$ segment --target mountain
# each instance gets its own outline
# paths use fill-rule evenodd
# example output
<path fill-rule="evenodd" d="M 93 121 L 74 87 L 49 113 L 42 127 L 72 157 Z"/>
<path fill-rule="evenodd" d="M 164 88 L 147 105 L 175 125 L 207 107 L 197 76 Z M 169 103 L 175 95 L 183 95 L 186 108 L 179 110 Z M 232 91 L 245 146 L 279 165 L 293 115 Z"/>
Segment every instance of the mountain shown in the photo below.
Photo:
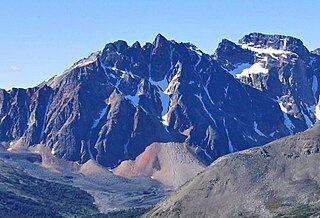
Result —
<path fill-rule="evenodd" d="M 281 137 L 307 129 L 315 122 L 318 97 L 319 57 L 316 52 L 309 52 L 298 39 L 277 35 L 273 36 L 253 33 L 246 36 L 237 44 L 223 39 L 214 55 L 206 54 L 190 43 L 179 43 L 168 40 L 159 34 L 152 43 L 147 43 L 142 47 L 138 41 L 130 46 L 122 40 L 107 44 L 103 50 L 92 54 L 88 57 L 78 62 L 61 74 L 54 77 L 33 88 L 23 89 L 0 90 L 0 142 L 10 151 L 31 148 L 38 144 L 44 145 L 51 150 L 52 155 L 82 164 L 91 159 L 106 167 L 115 168 L 125 161 L 133 160 L 143 153 L 153 143 L 171 144 L 184 146 L 188 152 L 198 158 L 203 164 L 208 165 L 222 155 L 261 145 Z M 122 168 L 122 172 L 128 171 Z"/>
<path fill-rule="evenodd" d="M 307 127 L 311 127 L 316 120 L 320 116 L 320 112 L 317 107 L 319 99 L 319 82 L 320 68 L 319 70 L 320 58 L 316 50 L 310 53 L 300 40 L 289 36 L 275 35 L 269 35 L 258 33 L 252 33 L 245 36 L 236 44 L 227 40 L 223 40 L 219 45 L 213 57 L 221 64 L 220 65 L 240 81 L 265 93 L 279 103 L 281 109 L 284 113 L 285 120 L 285 124 L 291 133 L 299 132 Z"/>
<path fill-rule="evenodd" d="M 146 217 L 318 217 L 320 214 L 320 176 L 319 172 L 320 156 L 320 124 L 318 123 L 312 128 L 304 132 L 277 140 L 258 148 L 253 148 L 221 157 L 205 170 L 180 188 L 173 194 L 149 213 Z"/>

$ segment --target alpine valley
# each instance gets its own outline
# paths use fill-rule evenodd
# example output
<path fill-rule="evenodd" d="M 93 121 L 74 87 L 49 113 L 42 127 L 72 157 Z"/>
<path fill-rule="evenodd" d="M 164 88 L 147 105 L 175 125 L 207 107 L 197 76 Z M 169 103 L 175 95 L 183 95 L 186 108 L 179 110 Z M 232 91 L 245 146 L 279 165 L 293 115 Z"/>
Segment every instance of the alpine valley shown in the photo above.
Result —
<path fill-rule="evenodd" d="M 319 216 L 320 170 L 320 131 L 316 122 L 320 117 L 319 99 L 320 89 L 320 50 L 309 51 L 299 39 L 289 36 L 252 33 L 245 36 L 236 43 L 223 39 L 213 54 L 206 54 L 191 43 L 179 43 L 158 34 L 152 43 L 141 44 L 137 41 L 131 46 L 121 40 L 106 45 L 103 49 L 76 63 L 59 75 L 53 77 L 35 87 L 26 89 L 14 88 L 7 90 L 0 89 L 0 157 L 2 185 L 24 205 L 31 200 L 37 201 L 37 192 L 23 193 L 19 181 L 12 188 L 7 181 L 13 176 L 24 178 L 23 184 L 35 185 L 31 181 L 40 181 L 49 196 L 65 194 L 56 191 L 58 186 L 84 197 L 81 203 L 74 201 L 74 207 L 61 208 L 61 212 L 49 216 L 66 217 L 71 214 L 99 216 L 130 217 L 138 216 L 161 201 L 157 206 L 147 213 L 146 217 L 270 217 L 274 216 L 287 217 Z M 10 203 L 1 200 L 0 208 L 7 208 Z M 39 206 L 39 210 L 49 211 L 45 204 Z M 167 199 L 160 201 L 173 190 L 177 190 Z M 73 196 L 65 196 L 67 202 Z M 304 215 L 296 211 L 307 211 Z"/>

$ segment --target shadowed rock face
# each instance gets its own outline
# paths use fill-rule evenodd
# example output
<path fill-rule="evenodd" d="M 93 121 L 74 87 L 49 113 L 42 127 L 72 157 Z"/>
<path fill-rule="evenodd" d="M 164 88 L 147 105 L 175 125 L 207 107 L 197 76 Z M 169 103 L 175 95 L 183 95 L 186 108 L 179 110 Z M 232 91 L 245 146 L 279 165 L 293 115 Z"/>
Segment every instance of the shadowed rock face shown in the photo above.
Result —
<path fill-rule="evenodd" d="M 318 48 L 313 51 L 311 52 L 314 54 L 319 56 L 320 54 L 320 48 Z"/>
<path fill-rule="evenodd" d="M 312 123 L 316 121 L 320 114 L 317 110 L 319 98 L 319 82 L 320 70 L 319 72 L 320 60 L 317 51 L 310 52 L 303 44 L 301 40 L 288 36 L 278 35 L 267 35 L 259 33 L 252 33 L 239 40 L 238 45 L 227 40 L 223 40 L 219 45 L 213 57 L 221 64 L 220 65 L 242 82 L 251 86 L 267 94 L 278 102 L 283 112 L 287 114 L 287 125 L 291 132 L 297 132 L 312 126 Z"/>
<path fill-rule="evenodd" d="M 102 51 L 91 54 L 88 58 L 81 60 L 60 75 L 54 77 L 34 88 L 24 89 L 0 90 L 0 141 L 8 144 L 12 147 L 27 147 L 36 144 L 44 144 L 51 149 L 53 155 L 66 159 L 83 163 L 90 159 L 96 160 L 104 166 L 113 168 L 124 160 L 133 159 L 143 152 L 147 146 L 154 142 L 177 142 L 188 146 L 188 151 L 200 158 L 207 165 L 224 154 L 256 146 L 307 128 L 306 116 L 310 118 L 311 123 L 315 120 L 314 115 L 304 110 L 304 115 L 293 113 L 288 108 L 286 114 L 281 110 L 271 88 L 261 92 L 251 83 L 245 84 L 236 79 L 222 68 L 231 69 L 237 61 L 252 63 L 256 60 L 255 53 L 228 41 L 224 40 L 216 52 L 217 60 L 201 51 L 191 43 L 179 43 L 168 40 L 159 34 L 153 42 L 142 46 L 137 42 L 130 46 L 124 40 L 107 44 Z M 302 113 L 302 108 L 311 107 L 315 100 L 310 92 L 311 83 L 310 76 L 315 68 L 311 66 L 303 72 L 303 87 L 298 84 L 299 75 L 294 81 L 289 77 L 284 94 L 280 96 L 282 104 L 284 98 L 288 98 L 287 104 L 280 107 L 289 108 L 290 104 Z M 294 54 L 305 55 L 309 54 L 298 40 L 295 44 L 298 48 L 288 46 Z M 304 90 L 299 101 L 292 95 L 284 95 L 296 87 L 298 91 Z M 298 58 L 293 54 L 285 60 L 290 60 L 291 56 L 301 62 L 301 70 L 311 56 Z M 253 41 L 257 46 L 264 43 L 259 39 Z M 269 42 L 281 40 L 275 37 L 267 40 Z M 272 68 L 274 73 L 269 75 L 276 74 L 280 68 Z M 274 90 L 283 90 L 282 85 Z M 315 60 L 318 55 L 312 54 Z M 231 48 L 235 47 L 235 54 Z"/>
<path fill-rule="evenodd" d="M 309 216 L 318 213 L 320 209 L 320 176 L 319 172 L 320 156 L 320 125 L 317 123 L 314 127 L 304 132 L 277 140 L 259 148 L 254 148 L 225 156 L 217 160 L 203 172 L 188 182 L 180 188 L 171 196 L 163 202 L 147 215 L 147 217 L 271 217 L 277 215 L 284 215 L 284 217 L 296 217 Z"/>

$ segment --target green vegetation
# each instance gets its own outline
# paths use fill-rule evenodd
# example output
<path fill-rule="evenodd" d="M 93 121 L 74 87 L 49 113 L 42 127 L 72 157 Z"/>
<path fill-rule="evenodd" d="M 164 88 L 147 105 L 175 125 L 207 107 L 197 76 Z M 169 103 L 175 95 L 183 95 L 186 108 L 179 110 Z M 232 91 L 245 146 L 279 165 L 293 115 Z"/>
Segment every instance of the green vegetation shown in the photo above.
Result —
<path fill-rule="evenodd" d="M 11 166 L 0 160 L 0 217 L 18 217 L 22 218 L 27 217 L 79 217 L 89 215 L 98 214 L 99 212 L 95 205 L 93 204 L 94 200 L 93 197 L 86 192 L 78 188 L 67 185 L 47 181 L 33 177 Z"/>
<path fill-rule="evenodd" d="M 277 213 L 276 218 L 283 218 L 287 217 L 294 218 L 299 218 L 316 217 L 320 217 L 320 190 L 316 195 L 314 199 L 309 199 L 313 202 L 308 204 L 296 207 L 280 208 L 280 212 Z"/>
<path fill-rule="evenodd" d="M 281 212 L 276 216 L 274 217 L 281 218 L 289 217 L 292 218 L 299 218 L 316 217 L 320 217 L 320 200 L 319 202 L 312 204 L 305 205 L 293 208 L 289 208 L 284 210 Z"/>
<path fill-rule="evenodd" d="M 85 217 L 87 218 L 138 218 L 152 209 L 152 207 L 149 207 L 145 208 L 131 208 L 124 210 L 110 212 L 106 214 L 101 214 L 89 216 Z"/>

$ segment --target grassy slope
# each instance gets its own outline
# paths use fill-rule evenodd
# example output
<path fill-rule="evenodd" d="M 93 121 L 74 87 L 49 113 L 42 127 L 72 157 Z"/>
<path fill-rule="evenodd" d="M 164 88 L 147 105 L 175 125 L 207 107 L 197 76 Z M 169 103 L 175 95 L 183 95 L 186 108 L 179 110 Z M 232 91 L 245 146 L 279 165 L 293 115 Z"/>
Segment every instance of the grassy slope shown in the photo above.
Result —
<path fill-rule="evenodd" d="M 0 217 L 79 217 L 99 213 L 95 205 L 93 204 L 94 200 L 92 196 L 78 188 L 63 184 L 50 182 L 32 177 L 23 172 L 0 160 Z"/>
<path fill-rule="evenodd" d="M 313 128 L 298 134 L 280 139 L 258 148 L 254 148 L 222 157 L 200 174 L 182 186 L 173 194 L 145 215 L 145 217 L 257 217 L 320 217 L 320 188 L 319 184 L 320 178 L 319 170 L 320 158 L 320 122 L 313 127 Z"/>

